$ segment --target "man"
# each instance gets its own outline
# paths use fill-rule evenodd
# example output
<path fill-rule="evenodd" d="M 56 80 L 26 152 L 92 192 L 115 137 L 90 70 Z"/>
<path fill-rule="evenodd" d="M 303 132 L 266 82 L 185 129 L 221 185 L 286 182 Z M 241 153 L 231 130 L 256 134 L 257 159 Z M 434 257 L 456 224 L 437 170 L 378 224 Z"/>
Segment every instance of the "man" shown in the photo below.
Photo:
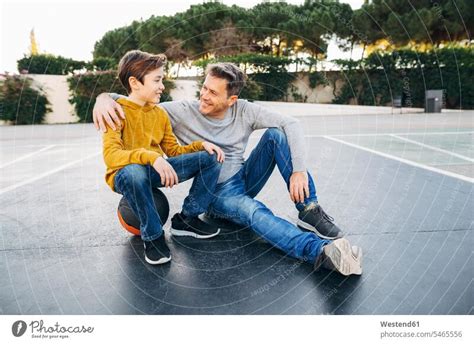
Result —
<path fill-rule="evenodd" d="M 313 263 L 316 268 L 323 266 L 346 275 L 362 273 L 361 263 L 362 252 L 359 247 L 350 245 L 331 217 L 327 215 L 318 203 L 314 181 L 305 168 L 305 145 L 303 131 L 296 119 L 271 112 L 260 106 L 237 98 L 245 83 L 245 75 L 238 67 L 230 63 L 219 63 L 208 66 L 204 83 L 200 92 L 200 100 L 167 102 L 159 104 L 169 114 L 175 135 L 184 145 L 196 140 L 209 141 L 220 147 L 224 151 L 226 158 L 221 170 L 216 191 L 216 199 L 208 208 L 209 215 L 230 220 L 239 224 L 247 226 L 270 243 L 292 257 Z M 263 187 L 272 173 L 276 164 L 288 187 L 291 198 L 299 212 L 298 226 L 276 216 L 262 203 L 254 199 Z M 106 123 L 115 130 L 115 123 L 121 123 L 116 113 L 123 117 L 123 112 L 119 105 L 107 94 L 101 94 L 97 99 L 93 113 L 95 126 L 106 132 Z M 250 135 L 254 130 L 268 128 L 246 161 L 243 156 Z"/>

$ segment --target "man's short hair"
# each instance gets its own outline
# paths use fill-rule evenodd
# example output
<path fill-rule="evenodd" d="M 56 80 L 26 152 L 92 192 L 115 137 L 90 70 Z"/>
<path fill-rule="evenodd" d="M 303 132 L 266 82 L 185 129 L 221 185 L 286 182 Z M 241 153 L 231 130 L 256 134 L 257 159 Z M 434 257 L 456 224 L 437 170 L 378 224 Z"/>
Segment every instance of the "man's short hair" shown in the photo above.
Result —
<path fill-rule="evenodd" d="M 118 75 L 121 83 L 126 89 L 128 93 L 131 93 L 131 88 L 129 82 L 129 77 L 134 77 L 142 83 L 145 75 L 165 65 L 167 60 L 165 54 L 152 54 L 138 50 L 130 50 L 121 59 L 118 66 Z"/>
<path fill-rule="evenodd" d="M 226 62 L 217 63 L 208 65 L 206 69 L 206 75 L 211 75 L 211 76 L 227 80 L 227 92 L 228 96 L 239 95 L 246 83 L 246 77 L 242 70 L 234 64 Z"/>

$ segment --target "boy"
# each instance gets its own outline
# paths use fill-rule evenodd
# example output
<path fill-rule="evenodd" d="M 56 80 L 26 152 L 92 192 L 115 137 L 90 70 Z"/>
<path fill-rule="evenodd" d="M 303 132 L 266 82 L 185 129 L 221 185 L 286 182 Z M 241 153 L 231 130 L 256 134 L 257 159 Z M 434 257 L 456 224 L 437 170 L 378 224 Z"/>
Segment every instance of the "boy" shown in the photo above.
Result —
<path fill-rule="evenodd" d="M 144 243 L 145 259 L 149 264 L 162 264 L 172 260 L 165 238 L 161 223 L 153 201 L 152 188 L 159 187 L 172 187 L 180 182 L 194 178 L 189 194 L 184 201 L 181 213 L 175 214 L 172 220 L 171 234 L 179 236 L 190 236 L 201 239 L 211 238 L 219 234 L 220 230 L 205 223 L 198 218 L 199 214 L 205 212 L 213 197 L 224 155 L 221 149 L 212 143 L 197 141 L 185 146 L 180 146 L 173 132 L 167 113 L 156 105 L 164 89 L 163 80 L 163 68 L 167 58 L 163 55 L 154 55 L 137 50 L 126 52 L 119 64 L 119 79 L 126 89 L 129 97 L 119 100 L 127 116 L 117 131 L 110 130 L 103 134 L 103 156 L 107 168 L 105 180 L 112 190 L 123 195 L 139 218 L 141 237 Z M 164 154 L 171 158 L 165 159 Z"/>

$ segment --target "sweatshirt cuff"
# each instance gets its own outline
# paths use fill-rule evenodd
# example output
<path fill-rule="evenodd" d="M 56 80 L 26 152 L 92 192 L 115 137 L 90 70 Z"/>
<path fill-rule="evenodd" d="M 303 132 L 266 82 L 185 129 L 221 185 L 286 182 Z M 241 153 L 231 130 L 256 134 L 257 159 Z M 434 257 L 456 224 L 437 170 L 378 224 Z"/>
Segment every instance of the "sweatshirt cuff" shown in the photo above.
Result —
<path fill-rule="evenodd" d="M 204 150 L 203 143 L 205 141 L 195 141 L 194 143 L 196 148 L 199 150 Z"/>
<path fill-rule="evenodd" d="M 292 161 L 293 163 L 293 172 L 301 172 L 306 171 L 306 167 L 303 158 L 297 158 Z"/>
<path fill-rule="evenodd" d="M 153 165 L 157 158 L 161 156 L 159 153 L 151 151 L 150 151 L 145 154 L 146 163 Z"/>

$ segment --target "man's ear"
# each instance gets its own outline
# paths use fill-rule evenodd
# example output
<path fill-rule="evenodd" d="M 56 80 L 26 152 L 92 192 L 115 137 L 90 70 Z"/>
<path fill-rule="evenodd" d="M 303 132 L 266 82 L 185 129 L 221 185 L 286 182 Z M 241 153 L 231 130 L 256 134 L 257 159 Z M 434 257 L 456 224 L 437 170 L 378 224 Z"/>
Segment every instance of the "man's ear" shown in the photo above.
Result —
<path fill-rule="evenodd" d="M 133 90 L 137 90 L 139 87 L 139 86 L 141 83 L 136 77 L 132 76 L 128 78 L 128 81 L 131 89 Z"/>
<path fill-rule="evenodd" d="M 237 95 L 233 95 L 229 97 L 228 101 L 228 105 L 230 106 L 234 105 L 237 100 L 238 100 L 238 96 Z"/>

